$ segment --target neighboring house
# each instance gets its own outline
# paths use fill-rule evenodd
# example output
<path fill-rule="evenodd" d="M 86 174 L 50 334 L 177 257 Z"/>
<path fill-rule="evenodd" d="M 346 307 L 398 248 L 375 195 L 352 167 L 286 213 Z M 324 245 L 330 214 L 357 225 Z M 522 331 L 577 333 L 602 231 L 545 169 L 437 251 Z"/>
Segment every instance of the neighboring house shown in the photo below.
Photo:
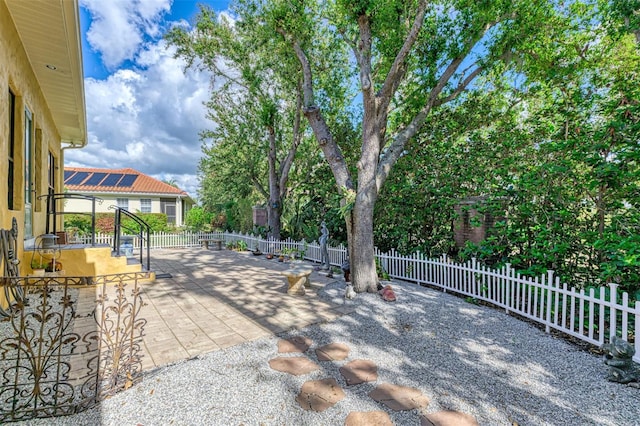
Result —
<path fill-rule="evenodd" d="M 100 204 L 96 204 L 96 212 L 114 212 L 109 206 L 117 206 L 125 209 L 133 213 L 166 213 L 168 223 L 179 227 L 183 225 L 187 211 L 193 206 L 194 202 L 185 191 L 163 182 L 130 168 L 118 169 L 108 169 L 65 167 L 64 172 L 64 182 L 66 191 L 71 194 L 78 194 L 96 197 L 105 200 Z M 75 199 L 67 199 L 64 210 L 70 213 L 90 213 L 92 207 L 90 201 Z"/>
<path fill-rule="evenodd" d="M 77 0 L 50 1 L 0 0 L 0 228 L 9 230 L 15 217 L 18 227 L 17 258 L 27 257 L 24 248 L 33 243 L 34 237 L 44 233 L 46 226 L 46 200 L 38 197 L 50 193 L 61 193 L 63 188 L 64 149 L 85 147 L 87 140 L 79 13 Z M 28 272 L 28 262 L 20 262 L 20 274 Z"/>

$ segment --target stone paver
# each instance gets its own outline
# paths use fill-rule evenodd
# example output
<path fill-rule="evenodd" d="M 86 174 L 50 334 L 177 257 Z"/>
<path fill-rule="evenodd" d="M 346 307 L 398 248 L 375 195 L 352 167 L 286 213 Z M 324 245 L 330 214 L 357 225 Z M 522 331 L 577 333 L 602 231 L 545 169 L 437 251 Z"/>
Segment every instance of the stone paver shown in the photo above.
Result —
<path fill-rule="evenodd" d="M 329 408 L 345 397 L 345 393 L 333 377 L 320 380 L 308 381 L 304 383 L 300 392 L 296 398 L 296 400 L 303 409 L 319 412 Z"/>
<path fill-rule="evenodd" d="M 141 315 L 147 322 L 143 332 L 143 350 L 142 365 L 145 370 L 153 368 L 270 335 L 335 319 L 345 313 L 344 306 L 318 299 L 315 288 L 308 289 L 305 296 L 291 296 L 286 294 L 287 286 L 280 272 L 291 267 L 289 263 L 281 263 L 245 252 L 204 250 L 200 248 L 154 250 L 151 254 L 152 270 L 159 274 L 170 274 L 171 278 L 162 278 L 152 282 L 142 284 L 143 305 Z M 314 271 L 310 277 L 315 287 L 321 287 L 333 281 Z"/>
<path fill-rule="evenodd" d="M 369 396 L 373 399 L 385 405 L 392 410 L 399 411 L 409 410 L 426 407 L 429 403 L 429 399 L 425 396 L 416 388 L 400 386 L 387 383 L 383 383 L 370 392 Z"/>
<path fill-rule="evenodd" d="M 345 426 L 393 426 L 393 422 L 387 413 L 383 411 L 372 411 L 370 412 L 351 412 L 347 417 L 345 422 Z"/>
<path fill-rule="evenodd" d="M 302 353 L 306 352 L 313 342 L 310 339 L 303 336 L 296 336 L 289 339 L 280 339 L 278 342 L 278 353 Z"/>
<path fill-rule="evenodd" d="M 270 360 L 269 364 L 272 369 L 283 372 L 298 376 L 301 375 L 307 374 L 320 368 L 316 363 L 305 357 L 278 357 Z"/>
<path fill-rule="evenodd" d="M 421 426 L 478 426 L 477 421 L 470 415 L 455 411 L 440 411 L 438 412 L 432 413 L 425 416 L 421 416 Z"/>
<path fill-rule="evenodd" d="M 351 386 L 366 382 L 376 381 L 378 376 L 377 373 L 377 367 L 375 363 L 369 360 L 359 359 L 350 362 L 339 368 L 339 371 L 346 381 L 347 385 Z"/>
<path fill-rule="evenodd" d="M 346 344 L 340 343 L 331 343 L 320 347 L 315 350 L 317 357 L 319 361 L 338 361 L 343 360 L 347 358 L 350 351 L 350 349 Z"/>

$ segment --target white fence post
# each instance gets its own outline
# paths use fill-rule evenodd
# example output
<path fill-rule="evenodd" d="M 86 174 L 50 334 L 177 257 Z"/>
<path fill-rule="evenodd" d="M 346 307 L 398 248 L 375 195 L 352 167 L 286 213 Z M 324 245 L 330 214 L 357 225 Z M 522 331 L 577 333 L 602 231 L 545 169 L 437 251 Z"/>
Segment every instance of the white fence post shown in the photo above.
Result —
<path fill-rule="evenodd" d="M 616 311 L 617 303 L 617 293 L 618 283 L 609 283 L 610 293 L 610 308 L 609 312 L 610 318 L 610 323 L 609 340 L 616 335 L 617 329 L 616 324 L 617 326 L 617 309 Z"/>

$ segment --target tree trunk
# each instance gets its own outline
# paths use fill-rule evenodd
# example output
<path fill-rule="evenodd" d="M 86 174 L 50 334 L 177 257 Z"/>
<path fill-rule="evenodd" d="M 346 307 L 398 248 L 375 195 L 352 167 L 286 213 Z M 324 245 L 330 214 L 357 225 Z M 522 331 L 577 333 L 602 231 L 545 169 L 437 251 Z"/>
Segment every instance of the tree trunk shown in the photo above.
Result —
<path fill-rule="evenodd" d="M 373 228 L 374 203 L 364 194 L 360 193 L 353 210 L 353 223 L 350 230 L 349 246 L 350 250 L 350 267 L 352 284 L 356 292 L 373 292 L 377 291 L 377 278 L 374 249 Z"/>
<path fill-rule="evenodd" d="M 282 202 L 280 194 L 280 180 L 278 176 L 275 129 L 273 127 L 269 127 L 269 152 L 268 156 L 269 172 L 269 199 L 267 208 L 268 218 L 268 236 L 277 240 L 280 240 L 281 220 L 280 221 L 281 204 Z"/>
<path fill-rule="evenodd" d="M 377 291 L 377 278 L 374 247 L 373 224 L 374 209 L 378 194 L 376 182 L 376 168 L 379 156 L 382 137 L 380 129 L 379 119 L 376 115 L 376 100 L 365 97 L 364 109 L 362 153 L 358 165 L 358 185 L 352 217 L 352 246 L 351 250 L 353 257 L 351 263 L 351 273 L 354 289 L 358 293 L 367 291 L 372 292 Z"/>

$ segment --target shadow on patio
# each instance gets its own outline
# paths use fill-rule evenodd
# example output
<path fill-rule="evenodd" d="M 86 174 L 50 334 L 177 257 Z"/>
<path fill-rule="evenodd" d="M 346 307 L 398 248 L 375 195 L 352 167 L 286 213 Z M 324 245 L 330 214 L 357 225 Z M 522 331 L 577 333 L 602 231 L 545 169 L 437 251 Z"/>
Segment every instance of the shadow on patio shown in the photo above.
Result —
<path fill-rule="evenodd" d="M 224 250 L 220 251 L 197 249 L 173 249 L 169 250 L 155 250 L 152 255 L 152 268 L 158 275 L 169 274 L 171 278 L 160 278 L 143 286 L 143 299 L 145 303 L 142 314 L 147 321 L 144 331 L 144 346 L 143 369 L 148 369 L 284 331 L 334 319 L 351 310 L 337 302 L 331 303 L 318 298 L 313 288 L 304 296 L 287 295 L 286 279 L 279 273 L 291 266 L 287 263 L 281 263 L 248 253 Z M 322 286 L 334 280 L 314 271 L 311 276 L 311 284 Z"/>

